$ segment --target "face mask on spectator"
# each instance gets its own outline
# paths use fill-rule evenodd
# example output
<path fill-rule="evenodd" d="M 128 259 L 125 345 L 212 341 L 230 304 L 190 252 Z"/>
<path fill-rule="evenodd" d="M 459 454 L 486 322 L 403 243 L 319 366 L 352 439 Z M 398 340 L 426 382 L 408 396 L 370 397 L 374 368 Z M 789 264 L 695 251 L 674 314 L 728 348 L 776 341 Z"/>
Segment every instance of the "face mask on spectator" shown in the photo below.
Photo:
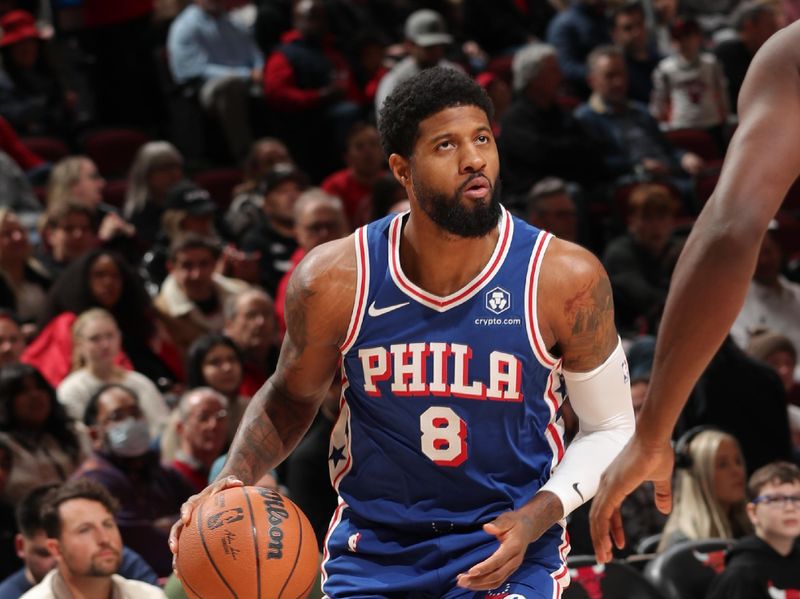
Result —
<path fill-rule="evenodd" d="M 150 436 L 147 422 L 143 419 L 129 418 L 114 425 L 107 430 L 107 440 L 110 452 L 116 456 L 129 458 L 142 456 L 148 449 L 150 442 Z"/>

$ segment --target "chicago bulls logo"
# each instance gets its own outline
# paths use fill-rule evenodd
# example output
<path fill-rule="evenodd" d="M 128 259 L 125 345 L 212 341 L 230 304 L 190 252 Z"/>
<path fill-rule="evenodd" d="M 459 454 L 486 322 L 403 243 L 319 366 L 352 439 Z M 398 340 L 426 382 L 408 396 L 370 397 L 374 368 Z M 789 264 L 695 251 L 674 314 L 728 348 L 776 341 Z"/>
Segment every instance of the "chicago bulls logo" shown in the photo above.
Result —
<path fill-rule="evenodd" d="M 603 599 L 603 593 L 601 583 L 605 576 L 605 566 L 601 564 L 579 567 L 575 569 L 569 569 L 571 579 L 581 585 L 589 597 L 589 599 Z"/>
<path fill-rule="evenodd" d="M 717 574 L 721 573 L 725 568 L 725 550 L 720 550 L 716 551 L 711 551 L 707 553 L 702 553 L 698 551 L 693 551 L 694 557 L 702 564 L 706 567 L 712 569 Z"/>

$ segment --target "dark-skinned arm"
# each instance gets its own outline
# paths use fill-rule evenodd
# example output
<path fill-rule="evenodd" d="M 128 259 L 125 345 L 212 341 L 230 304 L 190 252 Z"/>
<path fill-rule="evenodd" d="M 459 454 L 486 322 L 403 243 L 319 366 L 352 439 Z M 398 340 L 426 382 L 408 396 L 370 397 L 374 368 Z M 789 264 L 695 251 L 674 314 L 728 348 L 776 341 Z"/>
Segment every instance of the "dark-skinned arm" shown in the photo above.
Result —
<path fill-rule="evenodd" d="M 800 129 L 800 22 L 777 33 L 762 47 L 751 64 L 739 98 L 740 123 L 730 145 L 717 187 L 698 218 L 674 272 L 658 337 L 650 387 L 631 442 L 606 472 L 592 507 L 591 528 L 596 557 L 603 563 L 611 558 L 611 542 L 623 547 L 624 537 L 619 511 L 622 500 L 647 479 L 655 482 L 657 508 L 667 514 L 671 508 L 671 478 L 673 459 L 669 438 L 691 390 L 728 333 L 742 306 L 767 226 L 800 171 L 800 149 L 797 144 L 797 134 Z"/>

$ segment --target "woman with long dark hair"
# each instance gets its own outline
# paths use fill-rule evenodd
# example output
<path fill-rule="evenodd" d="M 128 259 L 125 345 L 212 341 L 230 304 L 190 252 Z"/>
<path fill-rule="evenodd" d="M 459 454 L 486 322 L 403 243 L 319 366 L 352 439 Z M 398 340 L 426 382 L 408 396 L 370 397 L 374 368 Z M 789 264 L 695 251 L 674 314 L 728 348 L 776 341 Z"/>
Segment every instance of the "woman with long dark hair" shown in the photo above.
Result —
<path fill-rule="evenodd" d="M 14 466 L 5 489 L 5 498 L 14 505 L 29 491 L 42 484 L 64 482 L 90 453 L 89 440 L 85 433 L 70 420 L 61 404 L 57 401 L 55 391 L 38 370 L 27 364 L 10 364 L 0 369 L 0 440 L 12 449 Z"/>
<path fill-rule="evenodd" d="M 155 311 L 140 279 L 120 256 L 105 249 L 94 249 L 71 263 L 50 290 L 40 321 L 41 333 L 23 353 L 22 361 L 36 365 L 53 386 L 57 386 L 71 370 L 70 360 L 73 353 L 71 328 L 77 315 L 91 308 L 103 308 L 112 314 L 122 334 L 122 346 L 124 354 L 119 363 L 142 373 L 163 388 L 182 377 L 182 367 L 177 352 L 165 332 L 161 328 Z"/>

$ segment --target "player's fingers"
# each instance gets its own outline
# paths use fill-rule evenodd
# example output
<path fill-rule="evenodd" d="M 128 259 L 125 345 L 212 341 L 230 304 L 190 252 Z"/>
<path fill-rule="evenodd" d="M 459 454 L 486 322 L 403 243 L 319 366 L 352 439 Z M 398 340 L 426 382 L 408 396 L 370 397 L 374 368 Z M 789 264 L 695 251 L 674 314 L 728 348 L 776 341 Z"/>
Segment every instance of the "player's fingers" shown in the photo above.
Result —
<path fill-rule="evenodd" d="M 457 576 L 457 582 L 460 587 L 476 591 L 485 590 L 490 590 L 499 587 L 513 572 L 517 570 L 522 560 L 522 552 L 511 557 L 498 555 L 501 552 L 498 550 L 493 556 L 470 569 L 467 573 Z"/>
<path fill-rule="evenodd" d="M 617 548 L 622 549 L 625 545 L 625 536 L 620 509 L 618 508 L 613 511 L 611 518 L 611 536 Z"/>
<path fill-rule="evenodd" d="M 672 507 L 672 499 L 671 482 L 668 478 L 667 480 L 654 481 L 655 499 L 655 505 L 659 511 L 665 514 L 669 514 Z"/>
<path fill-rule="evenodd" d="M 611 559 L 611 549 L 610 528 L 611 518 L 614 508 L 612 501 L 605 490 L 609 488 L 605 476 L 601 481 L 601 489 L 595 497 L 592 503 L 590 514 L 590 530 L 593 546 L 598 563 L 605 563 Z"/>
<path fill-rule="evenodd" d="M 168 543 L 169 547 L 171 551 L 174 555 L 173 560 L 173 569 L 174 567 L 174 560 L 177 555 L 178 547 L 178 539 L 183 527 L 183 523 L 182 519 L 178 519 L 173 525 L 170 532 Z"/>

